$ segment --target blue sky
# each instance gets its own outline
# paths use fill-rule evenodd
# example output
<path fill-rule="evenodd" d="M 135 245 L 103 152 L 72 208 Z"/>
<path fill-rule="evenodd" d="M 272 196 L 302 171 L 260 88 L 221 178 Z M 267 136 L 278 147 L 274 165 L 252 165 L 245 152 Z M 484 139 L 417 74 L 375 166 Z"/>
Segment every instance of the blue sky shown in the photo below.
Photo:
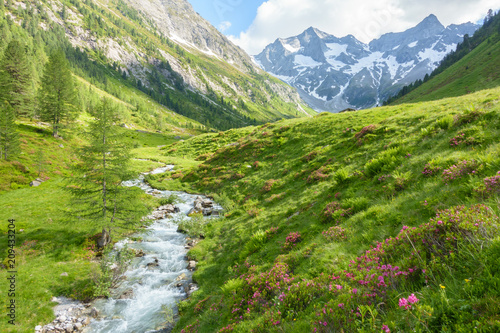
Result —
<path fill-rule="evenodd" d="M 416 25 L 431 14 L 435 14 L 443 25 L 482 21 L 489 9 L 499 9 L 499 0 L 455 0 L 451 1 L 437 0 L 188 0 L 196 11 L 227 36 L 232 41 L 250 54 L 255 55 L 261 52 L 265 46 L 273 42 L 278 38 L 285 38 L 298 35 L 311 26 L 338 37 L 342 37 L 352 33 L 360 41 L 367 43 L 385 33 L 403 31 Z"/>
<path fill-rule="evenodd" d="M 188 0 L 196 11 L 203 17 L 210 22 L 221 31 L 228 35 L 232 35 L 236 36 L 250 27 L 256 16 L 258 7 L 266 0 Z M 224 22 L 230 22 L 230 26 L 226 23 L 225 25 Z"/>

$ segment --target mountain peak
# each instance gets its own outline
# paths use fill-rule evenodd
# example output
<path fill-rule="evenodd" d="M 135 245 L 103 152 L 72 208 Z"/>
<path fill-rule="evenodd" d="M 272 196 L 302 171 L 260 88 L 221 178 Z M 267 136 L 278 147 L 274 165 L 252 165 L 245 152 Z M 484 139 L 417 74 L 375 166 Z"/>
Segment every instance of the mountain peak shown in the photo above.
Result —
<path fill-rule="evenodd" d="M 434 14 L 431 14 L 428 16 L 417 25 L 416 28 L 425 28 L 434 27 L 438 28 L 443 29 L 445 28 Z"/>

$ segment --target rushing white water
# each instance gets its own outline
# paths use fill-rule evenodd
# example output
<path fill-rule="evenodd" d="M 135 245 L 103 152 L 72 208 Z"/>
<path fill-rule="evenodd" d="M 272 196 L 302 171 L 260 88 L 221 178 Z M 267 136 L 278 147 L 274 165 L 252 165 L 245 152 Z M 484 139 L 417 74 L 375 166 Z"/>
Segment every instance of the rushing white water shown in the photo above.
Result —
<path fill-rule="evenodd" d="M 172 214 L 172 218 L 158 220 L 138 235 L 143 238 L 143 242 L 132 242 L 128 240 L 117 243 L 115 248 L 119 249 L 127 244 L 129 248 L 142 250 L 147 254 L 143 257 L 134 259 L 129 269 L 126 273 L 126 278 L 119 286 L 116 294 L 131 290 L 133 293 L 130 299 L 115 299 L 111 298 L 99 300 L 94 303 L 100 314 L 100 318 L 92 322 L 85 331 L 95 333 L 135 333 L 154 332 L 163 328 L 165 319 L 162 313 L 162 305 L 170 306 L 176 314 L 176 302 L 187 297 L 184 288 L 175 286 L 179 282 L 175 280 L 183 273 L 190 283 L 192 274 L 187 268 L 185 243 L 186 236 L 177 232 L 176 220 L 190 218 L 186 215 L 192 207 L 197 196 L 181 192 L 154 190 L 144 182 L 144 174 L 136 180 L 125 182 L 123 186 L 138 186 L 147 193 L 160 197 L 166 197 L 174 193 L 182 202 L 175 205 L 180 209 L 180 213 Z M 166 167 L 152 171 L 152 174 L 162 173 L 175 167 L 171 165 Z M 147 267 L 147 263 L 153 263 L 157 259 L 158 267 Z M 222 210 L 220 205 L 214 208 Z"/>

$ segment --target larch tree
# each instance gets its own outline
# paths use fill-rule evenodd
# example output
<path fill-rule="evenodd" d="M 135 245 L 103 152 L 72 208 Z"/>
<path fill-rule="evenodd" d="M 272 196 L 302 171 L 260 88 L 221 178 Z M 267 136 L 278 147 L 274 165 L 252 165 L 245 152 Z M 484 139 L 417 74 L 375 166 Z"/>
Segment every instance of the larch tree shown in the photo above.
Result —
<path fill-rule="evenodd" d="M 103 228 L 102 235 L 103 243 L 97 245 L 104 246 L 110 239 L 111 229 L 117 227 L 123 227 L 134 221 L 138 221 L 137 214 L 145 211 L 138 202 L 138 195 L 141 194 L 137 190 L 122 186 L 122 182 L 131 179 L 133 175 L 130 170 L 130 162 L 131 158 L 130 149 L 123 141 L 123 136 L 116 124 L 119 120 L 116 108 L 112 107 L 109 99 L 103 99 L 99 105 L 93 110 L 94 119 L 85 134 L 88 144 L 77 151 L 80 162 L 74 166 L 74 175 L 70 180 L 70 184 L 67 188 L 72 194 L 77 204 L 79 216 L 93 220 L 98 226 Z"/>
<path fill-rule="evenodd" d="M 6 102 L 0 103 L 0 159 L 9 160 L 15 156 L 19 153 L 19 143 L 18 134 L 16 130 L 15 119 L 15 114 L 13 109 L 11 105 Z"/>
<path fill-rule="evenodd" d="M 64 53 L 61 49 L 51 55 L 44 69 L 39 95 L 40 117 L 43 121 L 46 121 L 52 124 L 53 136 L 57 137 L 61 128 L 64 124 L 74 120 L 76 113 L 76 95 L 73 78 L 67 61 Z"/>
<path fill-rule="evenodd" d="M 29 62 L 28 56 L 26 52 L 26 46 L 17 40 L 10 41 L 5 50 L 0 65 L 0 102 L 8 102 L 12 107 L 17 116 L 30 116 L 34 115 L 34 102 L 32 78 L 33 78 L 32 68 Z"/>

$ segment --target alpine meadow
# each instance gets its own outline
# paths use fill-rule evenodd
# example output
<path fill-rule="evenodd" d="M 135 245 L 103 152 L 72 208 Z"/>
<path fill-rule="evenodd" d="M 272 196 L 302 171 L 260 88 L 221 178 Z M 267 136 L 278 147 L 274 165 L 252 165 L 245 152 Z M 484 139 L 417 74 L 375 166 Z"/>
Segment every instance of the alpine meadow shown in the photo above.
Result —
<path fill-rule="evenodd" d="M 279 38 L 256 56 L 251 56 L 196 12 L 188 0 L 56 0 L 0 1 L 0 332 L 65 332 L 108 333 L 317 332 L 437 332 L 500 332 L 500 14 L 491 9 L 481 22 L 442 25 L 433 13 L 412 29 L 380 35 L 370 43 L 361 43 L 351 35 L 341 38 L 312 27 L 295 37 Z M 263 2 L 256 15 L 261 15 L 275 1 Z M 339 113 L 314 111 L 342 107 Z"/>

